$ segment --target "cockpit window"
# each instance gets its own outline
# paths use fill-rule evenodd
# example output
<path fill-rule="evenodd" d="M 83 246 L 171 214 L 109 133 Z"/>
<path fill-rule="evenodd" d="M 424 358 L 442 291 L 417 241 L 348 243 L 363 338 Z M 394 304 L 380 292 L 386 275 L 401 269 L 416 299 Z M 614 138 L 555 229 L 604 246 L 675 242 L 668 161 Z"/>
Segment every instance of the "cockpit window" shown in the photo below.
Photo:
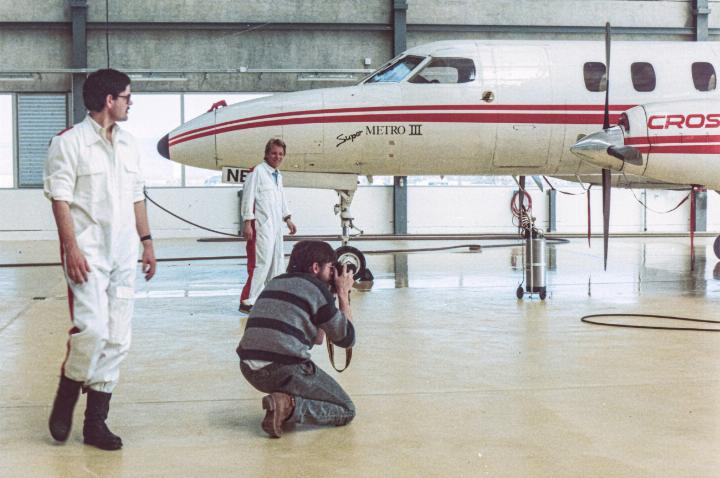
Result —
<path fill-rule="evenodd" d="M 703 62 L 694 62 L 691 68 L 694 85 L 697 90 L 702 91 L 710 91 L 716 89 L 716 75 L 714 67 L 711 63 Z"/>
<path fill-rule="evenodd" d="M 424 59 L 423 57 L 415 56 L 407 56 L 394 63 L 376 73 L 368 79 L 365 83 L 400 82 L 409 75 L 411 71 L 417 67 Z"/>
<path fill-rule="evenodd" d="M 600 62 L 586 62 L 583 68 L 583 72 L 585 85 L 588 91 L 597 92 L 605 91 L 607 83 L 606 70 L 605 64 Z"/>
<path fill-rule="evenodd" d="M 476 74 L 474 63 L 471 59 L 459 58 L 434 58 L 408 81 L 411 83 L 434 83 L 453 84 L 470 82 L 475 80 Z"/>

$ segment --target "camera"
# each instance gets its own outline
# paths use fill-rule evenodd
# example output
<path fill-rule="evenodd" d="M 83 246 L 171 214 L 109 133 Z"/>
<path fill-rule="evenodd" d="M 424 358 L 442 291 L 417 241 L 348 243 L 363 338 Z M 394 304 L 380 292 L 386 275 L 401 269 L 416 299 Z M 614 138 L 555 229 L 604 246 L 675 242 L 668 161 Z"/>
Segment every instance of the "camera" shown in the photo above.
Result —
<path fill-rule="evenodd" d="M 356 273 L 357 269 L 356 265 L 348 262 L 338 262 L 333 263 L 335 270 L 338 275 L 342 274 L 343 266 L 347 267 L 347 271 L 351 272 L 353 275 Z M 329 285 L 332 293 L 335 294 L 337 293 L 335 286 L 334 275 L 332 276 L 329 282 Z"/>
<path fill-rule="evenodd" d="M 353 264 L 349 262 L 336 262 L 334 265 L 335 270 L 339 273 L 338 274 L 342 273 L 343 269 L 343 265 L 345 265 L 347 269 L 347 271 L 351 272 L 354 275 L 357 271 L 357 267 Z"/>

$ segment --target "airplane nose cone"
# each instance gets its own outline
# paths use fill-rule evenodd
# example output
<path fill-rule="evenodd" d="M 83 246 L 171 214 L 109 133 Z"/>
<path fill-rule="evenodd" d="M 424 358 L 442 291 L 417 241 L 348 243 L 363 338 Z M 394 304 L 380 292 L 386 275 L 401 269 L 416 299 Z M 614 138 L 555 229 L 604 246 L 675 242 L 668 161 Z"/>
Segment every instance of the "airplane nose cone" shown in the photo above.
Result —
<path fill-rule="evenodd" d="M 600 155 L 605 155 L 608 147 L 611 146 L 607 133 L 603 131 L 586 135 L 571 147 L 571 152 L 583 159 L 593 159 Z"/>
<path fill-rule="evenodd" d="M 158 141 L 157 146 L 157 150 L 159 154 L 167 159 L 170 159 L 169 152 L 169 135 L 167 134 L 164 136 Z"/>

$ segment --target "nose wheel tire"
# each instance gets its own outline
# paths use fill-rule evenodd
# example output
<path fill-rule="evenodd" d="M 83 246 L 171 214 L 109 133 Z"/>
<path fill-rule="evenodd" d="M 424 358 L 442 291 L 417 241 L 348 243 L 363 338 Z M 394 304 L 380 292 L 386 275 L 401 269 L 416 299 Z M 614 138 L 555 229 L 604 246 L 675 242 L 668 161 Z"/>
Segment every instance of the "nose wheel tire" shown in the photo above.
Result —
<path fill-rule="evenodd" d="M 720 236 L 717 236 L 714 242 L 714 252 L 717 258 L 720 259 Z"/>
<path fill-rule="evenodd" d="M 354 276 L 355 280 L 365 281 L 373 279 L 372 275 L 366 265 L 366 260 L 364 254 L 356 248 L 349 246 L 343 246 L 336 249 L 337 262 L 342 265 L 346 265 L 348 269 L 354 271 Z"/>

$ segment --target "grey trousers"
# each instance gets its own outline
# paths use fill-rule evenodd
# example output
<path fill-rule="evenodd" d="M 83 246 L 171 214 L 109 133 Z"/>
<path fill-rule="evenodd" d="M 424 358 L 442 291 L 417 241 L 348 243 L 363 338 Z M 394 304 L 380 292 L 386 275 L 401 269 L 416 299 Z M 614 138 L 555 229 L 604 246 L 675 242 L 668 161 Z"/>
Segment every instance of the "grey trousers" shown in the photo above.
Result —
<path fill-rule="evenodd" d="M 355 406 L 347 394 L 334 379 L 310 361 L 299 364 L 285 364 L 273 363 L 258 370 L 253 370 L 241 361 L 240 364 L 241 372 L 250 384 L 260 391 L 266 393 L 283 392 L 293 396 L 295 400 L 295 409 L 293 415 L 286 421 L 289 423 L 342 426 L 350 422 L 355 417 Z"/>

